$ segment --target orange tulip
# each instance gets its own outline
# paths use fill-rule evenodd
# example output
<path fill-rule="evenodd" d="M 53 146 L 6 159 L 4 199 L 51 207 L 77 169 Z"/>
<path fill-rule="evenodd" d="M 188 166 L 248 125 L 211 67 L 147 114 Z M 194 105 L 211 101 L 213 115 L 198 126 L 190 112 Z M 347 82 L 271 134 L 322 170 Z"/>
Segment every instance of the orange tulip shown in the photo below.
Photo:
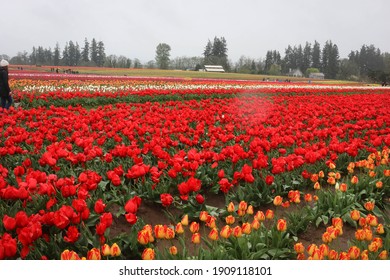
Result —
<path fill-rule="evenodd" d="M 175 230 L 177 234 L 181 234 L 184 233 L 184 229 L 182 223 L 180 222 L 178 223 L 177 224 L 175 228 Z"/>
<path fill-rule="evenodd" d="M 243 211 L 246 211 L 248 206 L 246 202 L 244 201 L 240 201 L 238 208 L 239 209 Z"/>
<path fill-rule="evenodd" d="M 357 210 L 352 210 L 350 213 L 350 215 L 352 219 L 352 220 L 357 221 L 360 219 L 360 212 Z"/>
<path fill-rule="evenodd" d="M 96 248 L 93 248 L 87 252 L 87 259 L 90 260 L 101 260 L 101 255 L 100 250 Z"/>
<path fill-rule="evenodd" d="M 287 224 L 285 220 L 283 219 L 279 219 L 277 222 L 277 230 L 282 232 L 287 230 Z"/>
<path fill-rule="evenodd" d="M 269 219 L 270 220 L 274 218 L 274 212 L 271 210 L 269 209 L 267 210 L 265 215 L 266 219 Z"/>
<path fill-rule="evenodd" d="M 357 184 L 359 181 L 358 177 L 357 176 L 353 176 L 351 180 L 352 185 L 353 184 Z"/>
<path fill-rule="evenodd" d="M 375 216 L 371 214 L 368 214 L 366 217 L 366 223 L 369 224 L 369 225 L 374 227 L 378 225 L 378 218 Z"/>
<path fill-rule="evenodd" d="M 273 199 L 273 204 L 276 206 L 280 206 L 282 204 L 283 200 L 284 199 L 280 196 L 275 196 L 274 201 Z"/>
<path fill-rule="evenodd" d="M 155 225 L 154 228 L 154 234 L 156 238 L 161 239 L 165 239 L 166 226 L 160 225 Z"/>
<path fill-rule="evenodd" d="M 368 246 L 368 250 L 372 252 L 377 252 L 379 248 L 379 244 L 376 242 L 375 241 L 371 242 Z"/>
<path fill-rule="evenodd" d="M 316 190 L 322 189 L 321 188 L 320 183 L 319 182 L 315 182 L 314 186 L 312 187 Z"/>
<path fill-rule="evenodd" d="M 119 246 L 118 247 L 117 243 L 114 243 L 111 247 L 111 251 L 110 249 L 111 253 L 110 251 L 112 257 L 117 257 L 121 255 L 121 250 Z"/>
<path fill-rule="evenodd" d="M 80 260 L 80 258 L 77 253 L 73 251 L 70 251 L 68 249 L 64 250 L 61 254 L 61 260 Z"/>
<path fill-rule="evenodd" d="M 165 232 L 165 239 L 169 240 L 174 238 L 175 237 L 175 233 L 174 229 L 170 227 L 166 227 Z"/>
<path fill-rule="evenodd" d="M 200 233 L 196 232 L 194 233 L 193 234 L 191 240 L 191 242 L 195 244 L 199 244 L 201 240 L 201 238 Z"/>
<path fill-rule="evenodd" d="M 254 212 L 253 207 L 252 205 L 249 205 L 246 211 L 246 214 L 251 215 L 253 215 Z"/>
<path fill-rule="evenodd" d="M 343 222 L 341 218 L 337 217 L 336 218 L 332 218 L 332 225 L 337 228 L 342 228 L 343 226 Z"/>
<path fill-rule="evenodd" d="M 211 228 L 215 228 L 216 226 L 216 218 L 212 216 L 209 215 L 208 218 L 206 225 L 207 227 Z"/>
<path fill-rule="evenodd" d="M 234 202 L 231 202 L 228 204 L 227 211 L 230 213 L 235 211 L 235 207 L 233 203 Z"/>
<path fill-rule="evenodd" d="M 378 224 L 377 228 L 376 229 L 376 233 L 379 234 L 383 234 L 384 232 L 384 228 L 383 224 Z"/>
<path fill-rule="evenodd" d="M 254 219 L 251 224 L 251 228 L 255 230 L 258 230 L 259 229 L 261 225 L 259 221 L 255 219 Z"/>
<path fill-rule="evenodd" d="M 247 235 L 251 233 L 251 224 L 246 222 L 247 223 L 243 223 L 241 227 L 242 231 L 242 233 L 247 234 Z"/>
<path fill-rule="evenodd" d="M 106 257 L 111 255 L 111 249 L 109 245 L 107 244 L 103 244 L 105 245 L 102 245 L 101 249 L 102 255 Z"/>
<path fill-rule="evenodd" d="M 255 217 L 254 218 L 260 222 L 264 221 L 265 220 L 265 216 L 263 211 L 258 211 L 255 215 Z"/>
<path fill-rule="evenodd" d="M 339 190 L 342 192 L 346 192 L 348 187 L 347 184 L 343 183 L 341 183 L 339 187 Z"/>
<path fill-rule="evenodd" d="M 230 215 L 226 217 L 225 220 L 226 224 L 230 224 L 228 225 L 234 224 L 235 220 L 234 216 Z"/>
<path fill-rule="evenodd" d="M 334 250 L 330 250 L 328 254 L 328 259 L 331 260 L 337 260 L 338 258 L 338 252 Z"/>
<path fill-rule="evenodd" d="M 150 248 L 145 248 L 141 256 L 142 260 L 154 260 L 155 258 L 155 253 L 154 249 Z"/>
<path fill-rule="evenodd" d="M 304 253 L 305 248 L 303 244 L 301 243 L 296 243 L 294 246 L 294 250 L 295 250 L 297 254 L 301 254 Z"/>
<path fill-rule="evenodd" d="M 232 232 L 232 230 L 229 225 L 225 225 L 221 230 L 220 232 L 220 236 L 227 239 L 228 238 L 229 238 Z"/>
<path fill-rule="evenodd" d="M 178 252 L 178 250 L 176 246 L 171 246 L 169 249 L 170 254 L 172 255 L 176 255 Z"/>
<path fill-rule="evenodd" d="M 209 238 L 214 241 L 217 240 L 218 240 L 219 236 L 218 234 L 218 230 L 216 228 L 212 228 L 210 231 L 209 236 L 208 234 L 208 238 Z"/>
<path fill-rule="evenodd" d="M 144 230 L 139 231 L 137 235 L 137 240 L 140 244 L 145 245 L 149 243 L 150 241 L 149 237 L 150 235 L 147 229 L 142 229 Z"/>
<path fill-rule="evenodd" d="M 383 252 L 382 250 L 378 256 L 379 259 L 383 260 L 387 260 L 388 258 L 388 252 L 387 250 L 383 250 Z"/>
<path fill-rule="evenodd" d="M 195 233 L 199 231 L 199 223 L 195 222 L 193 222 L 191 223 L 189 228 L 192 233 Z"/>
<path fill-rule="evenodd" d="M 364 203 L 364 206 L 367 211 L 373 211 L 373 210 L 375 206 L 375 201 L 366 201 L 368 202 Z"/>
<path fill-rule="evenodd" d="M 350 259 L 354 260 L 358 259 L 358 258 L 360 255 L 360 249 L 358 247 L 354 246 L 353 246 L 348 250 L 348 254 L 350 258 Z"/>
<path fill-rule="evenodd" d="M 206 211 L 201 211 L 199 216 L 199 220 L 204 222 L 207 221 L 208 217 L 208 212 Z"/>
<path fill-rule="evenodd" d="M 242 230 L 240 226 L 237 226 L 233 228 L 233 235 L 238 238 L 242 236 Z"/>
<path fill-rule="evenodd" d="M 380 189 L 381 188 L 383 187 L 383 182 L 382 181 L 378 181 L 377 183 L 376 181 L 376 188 Z"/>
<path fill-rule="evenodd" d="M 181 221 L 181 224 L 184 226 L 188 226 L 189 222 L 187 213 L 186 215 L 184 215 Z"/>

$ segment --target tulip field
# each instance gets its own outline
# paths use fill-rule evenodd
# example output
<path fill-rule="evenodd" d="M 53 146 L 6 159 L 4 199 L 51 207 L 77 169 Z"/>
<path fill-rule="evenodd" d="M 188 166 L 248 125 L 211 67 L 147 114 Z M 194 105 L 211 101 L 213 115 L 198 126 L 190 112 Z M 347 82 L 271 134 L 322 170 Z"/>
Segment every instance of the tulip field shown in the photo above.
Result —
<path fill-rule="evenodd" d="M 72 75 L 15 72 L 10 74 L 10 83 L 16 105 L 7 111 L 0 109 L 0 260 L 119 259 L 181 259 L 272 260 L 319 259 L 330 260 L 353 259 L 389 259 L 390 241 L 390 105 L 390 88 L 354 85 L 322 85 L 311 83 L 294 83 L 230 80 Z"/>

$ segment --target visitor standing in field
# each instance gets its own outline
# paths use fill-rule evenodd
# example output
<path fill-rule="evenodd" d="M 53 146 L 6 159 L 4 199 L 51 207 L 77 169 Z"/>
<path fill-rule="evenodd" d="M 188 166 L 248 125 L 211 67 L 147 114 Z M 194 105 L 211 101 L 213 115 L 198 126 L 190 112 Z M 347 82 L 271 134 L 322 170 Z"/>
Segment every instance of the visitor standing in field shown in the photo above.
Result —
<path fill-rule="evenodd" d="M 11 91 L 9 86 L 8 77 L 8 65 L 9 65 L 8 61 L 7 61 L 3 59 L 3 60 L 0 61 L 0 91 L 1 103 L 1 107 L 8 110 L 12 103 Z"/>

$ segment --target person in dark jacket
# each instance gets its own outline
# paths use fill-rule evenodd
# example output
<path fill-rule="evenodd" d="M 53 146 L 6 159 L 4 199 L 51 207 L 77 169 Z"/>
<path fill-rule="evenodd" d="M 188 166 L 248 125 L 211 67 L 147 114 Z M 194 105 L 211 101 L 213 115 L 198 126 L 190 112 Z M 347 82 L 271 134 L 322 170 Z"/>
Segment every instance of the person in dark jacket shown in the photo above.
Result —
<path fill-rule="evenodd" d="M 0 61 L 0 91 L 1 103 L 1 107 L 5 109 L 9 109 L 13 101 L 11 95 L 11 91 L 9 86 L 8 77 L 8 65 L 9 65 L 8 61 L 7 61 L 3 59 L 3 60 Z"/>

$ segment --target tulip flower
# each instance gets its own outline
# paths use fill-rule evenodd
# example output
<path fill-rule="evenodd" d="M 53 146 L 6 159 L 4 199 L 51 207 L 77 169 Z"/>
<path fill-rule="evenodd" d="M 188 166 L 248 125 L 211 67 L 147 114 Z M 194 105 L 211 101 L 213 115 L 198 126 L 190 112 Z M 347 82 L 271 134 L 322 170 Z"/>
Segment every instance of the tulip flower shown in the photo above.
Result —
<path fill-rule="evenodd" d="M 145 248 L 141 256 L 142 260 L 154 260 L 155 258 L 155 253 L 154 249 L 150 248 Z"/>

